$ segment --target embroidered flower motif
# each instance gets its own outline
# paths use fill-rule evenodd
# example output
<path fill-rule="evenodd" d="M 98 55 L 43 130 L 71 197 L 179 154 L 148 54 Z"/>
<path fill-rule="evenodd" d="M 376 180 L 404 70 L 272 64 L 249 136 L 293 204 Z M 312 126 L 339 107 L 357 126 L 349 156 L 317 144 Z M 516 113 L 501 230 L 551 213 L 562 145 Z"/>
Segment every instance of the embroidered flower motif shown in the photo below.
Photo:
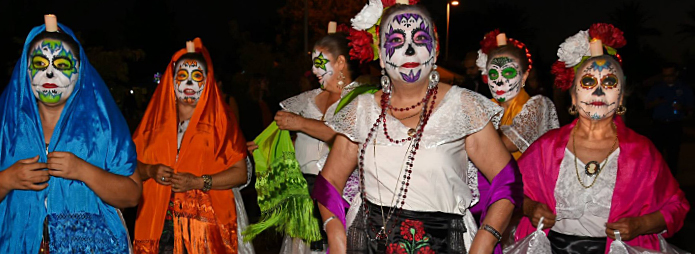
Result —
<path fill-rule="evenodd" d="M 557 54 L 559 61 L 564 62 L 566 67 L 572 67 L 580 63 L 583 56 L 590 56 L 589 45 L 589 35 L 588 31 L 581 31 L 576 34 L 568 38 L 561 44 Z"/>
<path fill-rule="evenodd" d="M 381 0 L 370 0 L 357 15 L 351 20 L 353 28 L 357 30 L 366 30 L 374 26 L 381 16 L 382 15 L 383 7 Z"/>
<path fill-rule="evenodd" d="M 392 243 L 387 246 L 386 253 L 389 254 L 408 254 L 407 250 L 402 245 L 404 244 L 396 243 Z"/>
<path fill-rule="evenodd" d="M 429 247 L 431 246 L 425 246 L 421 248 L 420 248 L 417 253 L 420 254 L 435 254 L 435 252 Z"/>
<path fill-rule="evenodd" d="M 414 220 L 409 220 L 407 219 L 401 223 L 400 232 L 401 236 L 405 239 L 409 241 L 420 241 L 422 240 L 425 233 L 424 230 L 423 226 L 423 222 Z"/>

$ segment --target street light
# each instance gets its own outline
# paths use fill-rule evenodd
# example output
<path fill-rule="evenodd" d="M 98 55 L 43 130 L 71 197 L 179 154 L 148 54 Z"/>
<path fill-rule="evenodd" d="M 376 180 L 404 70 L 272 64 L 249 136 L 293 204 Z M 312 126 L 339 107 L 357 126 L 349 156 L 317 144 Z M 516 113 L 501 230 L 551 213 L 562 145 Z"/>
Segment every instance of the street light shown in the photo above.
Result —
<path fill-rule="evenodd" d="M 447 23 L 446 36 L 445 55 L 445 61 L 448 61 L 449 43 L 449 33 L 450 13 L 450 6 L 457 6 L 459 5 L 459 1 L 454 0 L 452 1 L 447 2 Z"/>

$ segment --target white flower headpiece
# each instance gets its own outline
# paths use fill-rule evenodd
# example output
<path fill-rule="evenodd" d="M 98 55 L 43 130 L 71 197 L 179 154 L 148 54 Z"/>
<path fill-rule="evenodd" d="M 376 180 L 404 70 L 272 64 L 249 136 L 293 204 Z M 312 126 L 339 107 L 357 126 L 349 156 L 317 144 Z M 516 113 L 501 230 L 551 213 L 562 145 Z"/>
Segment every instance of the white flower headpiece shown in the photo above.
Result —
<path fill-rule="evenodd" d="M 381 16 L 383 11 L 383 5 L 381 0 L 370 0 L 363 8 L 355 17 L 351 19 L 352 27 L 357 30 L 363 31 L 368 29 L 374 26 L 377 22 Z"/>
<path fill-rule="evenodd" d="M 571 67 L 575 66 L 580 63 L 583 57 L 587 56 L 591 56 L 590 47 L 589 30 L 580 31 L 576 34 L 568 38 L 561 44 L 557 54 L 559 61 L 564 62 L 566 67 Z"/>

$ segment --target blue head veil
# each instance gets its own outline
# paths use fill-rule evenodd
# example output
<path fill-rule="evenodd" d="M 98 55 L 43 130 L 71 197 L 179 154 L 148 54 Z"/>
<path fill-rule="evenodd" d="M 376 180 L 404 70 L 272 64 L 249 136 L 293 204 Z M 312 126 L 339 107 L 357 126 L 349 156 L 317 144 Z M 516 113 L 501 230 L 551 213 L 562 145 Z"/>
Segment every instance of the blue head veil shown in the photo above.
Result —
<path fill-rule="evenodd" d="M 72 95 L 67 100 L 50 140 L 45 140 L 35 97 L 31 89 L 28 68 L 28 56 L 32 40 L 45 29 L 44 25 L 33 28 L 25 42 L 22 55 L 15 68 L 10 81 L 0 98 L 0 171 L 5 170 L 19 160 L 40 156 L 39 162 L 46 162 L 46 143 L 48 152 L 57 151 L 70 152 L 91 164 L 111 173 L 128 176 L 134 172 L 136 165 L 136 154 L 127 125 L 104 82 L 87 59 L 85 52 L 69 28 L 59 24 L 61 31 L 70 36 L 78 43 L 80 49 L 79 62 L 79 77 Z M 38 253 L 43 232 L 44 219 L 47 219 L 50 238 L 50 253 L 128 253 L 127 235 L 115 208 L 105 203 L 84 182 L 52 177 L 43 191 L 13 190 L 0 202 L 0 253 Z"/>

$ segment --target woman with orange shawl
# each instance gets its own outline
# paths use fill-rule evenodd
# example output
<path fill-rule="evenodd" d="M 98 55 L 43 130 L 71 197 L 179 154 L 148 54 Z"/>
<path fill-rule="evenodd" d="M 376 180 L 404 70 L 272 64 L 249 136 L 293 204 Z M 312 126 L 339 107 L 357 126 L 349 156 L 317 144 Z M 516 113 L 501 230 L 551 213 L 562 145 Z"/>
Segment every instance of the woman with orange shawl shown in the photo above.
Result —
<path fill-rule="evenodd" d="M 135 227 L 134 249 L 136 253 L 237 253 L 238 237 L 234 197 L 231 188 L 247 182 L 245 143 L 232 112 L 222 100 L 215 84 L 211 58 L 197 37 L 193 42 L 187 42 L 187 49 L 180 50 L 173 56 L 140 124 L 133 137 L 138 153 L 138 171 L 144 180 L 143 195 Z"/>

